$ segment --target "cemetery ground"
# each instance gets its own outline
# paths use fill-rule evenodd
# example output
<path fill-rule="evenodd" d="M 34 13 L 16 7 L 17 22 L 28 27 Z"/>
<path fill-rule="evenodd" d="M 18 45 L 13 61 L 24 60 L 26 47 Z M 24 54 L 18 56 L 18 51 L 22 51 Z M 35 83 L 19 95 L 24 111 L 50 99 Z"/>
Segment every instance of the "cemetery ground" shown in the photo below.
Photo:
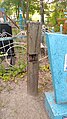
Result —
<path fill-rule="evenodd" d="M 48 58 L 47 58 L 40 61 L 39 66 L 39 73 L 38 90 L 38 95 L 36 96 L 32 96 L 28 94 L 27 93 L 27 72 L 26 72 L 22 75 L 19 77 L 15 77 L 15 80 L 5 81 L 4 82 L 1 78 L 0 81 L 0 119 L 48 119 L 48 117 L 45 110 L 44 103 L 44 92 L 47 91 L 51 91 L 52 89 L 51 73 L 49 67 Z"/>

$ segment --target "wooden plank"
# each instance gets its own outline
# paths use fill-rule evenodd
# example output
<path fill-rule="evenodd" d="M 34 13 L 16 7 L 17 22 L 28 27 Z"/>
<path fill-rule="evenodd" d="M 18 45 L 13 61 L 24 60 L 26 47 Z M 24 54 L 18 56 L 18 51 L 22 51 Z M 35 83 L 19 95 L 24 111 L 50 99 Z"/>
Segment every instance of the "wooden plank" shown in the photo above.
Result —
<path fill-rule="evenodd" d="M 28 65 L 27 72 L 28 73 L 27 78 L 28 79 L 27 82 L 27 90 L 29 94 L 33 95 L 37 95 L 38 91 L 38 85 L 39 71 L 38 72 L 39 67 L 39 63 L 38 56 L 40 49 L 40 45 L 41 31 L 41 24 L 39 22 L 35 23 L 34 22 L 30 22 L 29 24 L 28 22 L 27 36 L 28 36 L 27 39 L 27 62 L 28 60 L 27 65 Z"/>
<path fill-rule="evenodd" d="M 28 93 L 32 95 L 37 95 L 38 93 L 38 82 L 39 74 L 38 73 L 39 65 L 38 61 L 33 63 L 32 62 L 28 62 L 28 75 L 27 88 Z"/>
<path fill-rule="evenodd" d="M 28 23 L 28 43 L 27 41 L 28 45 L 28 53 L 30 54 L 34 54 L 39 52 L 40 39 L 41 33 L 41 24 L 39 22 L 35 23 L 36 22 L 30 22 L 32 23 Z"/>

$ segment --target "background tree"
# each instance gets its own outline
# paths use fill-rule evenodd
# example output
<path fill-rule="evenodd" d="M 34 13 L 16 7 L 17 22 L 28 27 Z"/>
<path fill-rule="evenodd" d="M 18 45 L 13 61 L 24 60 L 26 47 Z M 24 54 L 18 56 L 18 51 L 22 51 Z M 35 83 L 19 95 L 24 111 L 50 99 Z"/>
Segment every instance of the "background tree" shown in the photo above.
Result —
<path fill-rule="evenodd" d="M 41 16 L 41 22 L 44 23 L 44 15 L 46 15 L 47 19 L 47 25 L 51 24 L 52 26 L 56 26 L 57 22 L 57 18 L 65 17 L 64 16 L 64 15 L 62 11 L 65 9 L 66 9 L 67 4 L 67 0 L 53 0 L 53 2 L 51 3 L 47 3 L 43 1 L 45 0 L 39 0 L 41 1 L 37 0 L 3 0 L 5 1 L 1 3 L 0 6 L 1 7 L 5 8 L 6 14 L 10 16 L 11 15 L 16 14 L 17 18 L 19 17 L 19 7 L 22 7 L 23 13 L 23 17 L 28 20 L 30 19 L 30 14 L 31 16 L 37 11 Z"/>
<path fill-rule="evenodd" d="M 43 0 L 40 0 L 40 11 L 41 19 L 41 23 L 44 24 L 44 7 Z"/>
<path fill-rule="evenodd" d="M 66 8 L 67 4 L 67 0 L 59 1 L 58 0 L 54 0 L 53 2 L 48 4 L 47 2 L 48 9 L 47 7 L 48 14 L 44 13 L 47 15 L 47 19 L 48 23 L 47 21 L 48 26 L 54 26 L 56 31 L 60 30 L 59 29 L 57 18 L 64 18 L 64 11 Z"/>
<path fill-rule="evenodd" d="M 19 15 L 19 7 L 21 6 L 23 11 L 23 15 L 25 19 L 25 16 L 29 17 L 29 14 L 32 14 L 32 16 L 35 12 L 36 10 L 38 13 L 39 9 L 39 1 L 37 0 L 38 1 L 34 0 L 25 0 L 27 1 L 23 0 L 5 0 L 0 6 L 4 8 L 5 8 L 5 10 L 7 14 L 7 15 L 11 15 L 12 13 L 16 13 L 17 19 Z M 28 17 L 27 19 L 29 19 Z"/>

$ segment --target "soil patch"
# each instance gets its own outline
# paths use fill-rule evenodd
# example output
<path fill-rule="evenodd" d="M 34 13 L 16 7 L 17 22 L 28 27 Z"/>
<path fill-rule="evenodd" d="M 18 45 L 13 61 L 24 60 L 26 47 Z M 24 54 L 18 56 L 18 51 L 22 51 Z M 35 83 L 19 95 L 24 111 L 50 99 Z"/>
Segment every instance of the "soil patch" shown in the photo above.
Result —
<path fill-rule="evenodd" d="M 48 117 L 45 111 L 44 102 L 44 92 L 47 91 L 51 90 L 53 89 L 52 84 L 51 78 L 51 74 L 50 70 L 44 70 L 46 69 L 41 70 L 40 68 L 39 73 L 38 92 L 38 96 L 34 97 L 27 94 L 27 78 L 26 74 L 23 78 L 19 79 L 18 77 L 17 81 L 18 79 L 18 83 L 17 83 L 13 81 L 11 81 L 5 82 L 0 79 L 0 119 L 48 119 Z M 50 64 L 48 63 L 48 59 L 44 59 L 44 60 L 40 62 L 40 67 L 46 65 Z"/>

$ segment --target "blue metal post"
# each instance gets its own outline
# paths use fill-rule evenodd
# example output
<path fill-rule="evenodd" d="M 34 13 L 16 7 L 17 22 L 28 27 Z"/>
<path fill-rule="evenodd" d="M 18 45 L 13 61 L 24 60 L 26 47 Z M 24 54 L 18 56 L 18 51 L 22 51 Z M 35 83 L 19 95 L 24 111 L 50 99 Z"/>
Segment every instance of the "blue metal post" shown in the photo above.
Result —
<path fill-rule="evenodd" d="M 6 24 L 7 19 L 6 21 L 6 16 L 4 14 L 4 21 Z"/>
<path fill-rule="evenodd" d="M 19 11 L 19 25 L 22 30 L 23 28 L 23 23 L 22 25 L 23 21 L 22 12 L 22 8 L 20 6 Z"/>

